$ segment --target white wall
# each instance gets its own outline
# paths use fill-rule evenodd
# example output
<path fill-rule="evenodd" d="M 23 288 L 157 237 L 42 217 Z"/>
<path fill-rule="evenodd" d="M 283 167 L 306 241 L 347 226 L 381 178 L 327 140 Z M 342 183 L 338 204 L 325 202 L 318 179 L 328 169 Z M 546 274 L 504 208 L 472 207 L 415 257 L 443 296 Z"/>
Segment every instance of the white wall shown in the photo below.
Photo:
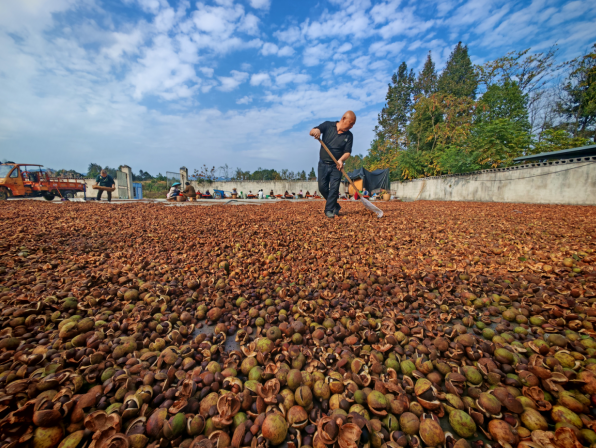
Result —
<path fill-rule="evenodd" d="M 496 170 L 487 170 L 464 175 L 432 177 L 405 182 L 391 182 L 391 190 L 398 197 L 404 200 L 435 200 L 458 201 L 502 202 L 548 204 L 591 205 L 596 205 L 596 157 L 585 158 L 520 166 Z"/>
<path fill-rule="evenodd" d="M 319 189 L 317 181 L 240 181 L 218 182 L 214 182 L 210 184 L 198 184 L 195 180 L 190 183 L 198 190 L 203 191 L 209 189 L 212 193 L 214 189 L 223 190 L 229 193 L 235 187 L 240 194 L 241 190 L 245 195 L 251 190 L 255 195 L 261 188 L 266 196 L 270 191 L 272 188 L 275 194 L 284 194 L 286 190 L 290 193 L 295 192 L 297 195 L 301 188 L 304 194 L 307 190 L 312 194 Z"/>

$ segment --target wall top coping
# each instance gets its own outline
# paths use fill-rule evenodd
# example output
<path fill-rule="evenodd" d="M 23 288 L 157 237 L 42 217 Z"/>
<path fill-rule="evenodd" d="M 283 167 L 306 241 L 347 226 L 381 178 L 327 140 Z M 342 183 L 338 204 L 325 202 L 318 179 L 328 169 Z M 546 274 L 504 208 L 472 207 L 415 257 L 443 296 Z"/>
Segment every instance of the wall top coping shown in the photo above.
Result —
<path fill-rule="evenodd" d="M 414 179 L 407 181 L 393 181 L 396 182 L 405 183 L 409 182 L 424 181 L 428 179 L 434 179 L 454 177 L 465 177 L 488 173 L 503 172 L 513 172 L 521 170 L 561 165 L 569 165 L 575 163 L 589 162 L 590 163 L 596 163 L 596 156 L 586 157 L 576 158 L 554 161 L 550 161 L 539 163 L 533 163 L 529 162 L 524 164 L 503 168 L 499 168 L 476 171 L 468 173 L 450 174 L 438 176 L 432 176 Z"/>

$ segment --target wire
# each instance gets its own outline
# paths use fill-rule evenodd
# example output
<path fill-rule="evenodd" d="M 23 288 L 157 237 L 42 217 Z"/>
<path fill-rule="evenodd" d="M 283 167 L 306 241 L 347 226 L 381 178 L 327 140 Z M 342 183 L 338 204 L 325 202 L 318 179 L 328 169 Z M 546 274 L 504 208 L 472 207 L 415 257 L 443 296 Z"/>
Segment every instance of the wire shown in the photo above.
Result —
<path fill-rule="evenodd" d="M 558 171 L 540 174 L 524 177 L 512 178 L 506 179 L 484 180 L 469 179 L 470 182 L 507 182 L 517 180 L 527 179 L 531 178 L 544 176 L 556 174 L 562 172 L 568 171 L 580 168 L 586 166 L 590 164 L 596 163 L 596 161 L 594 162 L 590 161 L 578 166 L 576 166 Z M 447 175 L 442 177 L 452 177 Z M 425 181 L 429 179 L 424 177 Z M 469 173 L 472 174 L 474 173 Z"/>
<path fill-rule="evenodd" d="M 471 181 L 484 182 L 502 182 L 507 181 L 527 179 L 531 178 L 544 176 L 556 174 L 562 172 L 568 171 L 580 168 L 596 162 L 587 162 L 582 165 L 576 166 L 558 171 L 534 175 L 525 177 L 514 178 L 498 180 L 473 180 Z"/>

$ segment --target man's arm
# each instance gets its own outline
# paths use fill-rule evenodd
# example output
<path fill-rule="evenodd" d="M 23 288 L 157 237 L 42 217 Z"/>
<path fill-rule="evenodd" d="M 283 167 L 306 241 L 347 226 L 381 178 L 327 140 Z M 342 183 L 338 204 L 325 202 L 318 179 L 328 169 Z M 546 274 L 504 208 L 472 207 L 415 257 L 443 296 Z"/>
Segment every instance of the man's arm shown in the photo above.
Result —
<path fill-rule="evenodd" d="M 353 142 L 353 138 L 350 138 L 344 150 L 344 153 L 340 159 L 338 159 L 337 167 L 339 171 L 340 170 L 342 169 L 346 160 L 348 160 L 351 155 L 352 148 Z"/>
<path fill-rule="evenodd" d="M 337 166 L 338 170 L 341 170 L 343 167 L 345 163 L 345 161 L 347 161 L 351 155 L 351 154 L 347 152 L 343 154 L 341 158 L 338 159 L 338 162 L 336 166 Z"/>
<path fill-rule="evenodd" d="M 316 139 L 320 139 L 321 135 L 321 133 L 324 133 L 325 131 L 325 123 L 322 123 L 322 124 L 318 126 L 313 128 L 310 132 L 310 135 L 314 137 Z"/>

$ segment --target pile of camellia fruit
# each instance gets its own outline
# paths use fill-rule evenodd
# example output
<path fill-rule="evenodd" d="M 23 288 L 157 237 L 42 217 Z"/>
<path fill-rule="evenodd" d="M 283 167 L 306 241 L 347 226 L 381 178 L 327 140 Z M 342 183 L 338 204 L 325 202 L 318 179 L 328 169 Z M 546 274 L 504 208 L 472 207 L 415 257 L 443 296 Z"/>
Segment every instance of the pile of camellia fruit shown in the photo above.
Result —
<path fill-rule="evenodd" d="M 63 448 L 242 448 L 324 448 L 475 447 L 574 448 L 596 446 L 596 270 L 596 209 L 583 207 L 431 202 L 381 203 L 386 216 L 379 220 L 356 203 L 345 204 L 343 215 L 331 221 L 322 215 L 323 201 L 237 206 L 233 205 L 170 207 L 159 204 L 93 204 L 11 201 L 0 204 L 0 447 Z"/>

